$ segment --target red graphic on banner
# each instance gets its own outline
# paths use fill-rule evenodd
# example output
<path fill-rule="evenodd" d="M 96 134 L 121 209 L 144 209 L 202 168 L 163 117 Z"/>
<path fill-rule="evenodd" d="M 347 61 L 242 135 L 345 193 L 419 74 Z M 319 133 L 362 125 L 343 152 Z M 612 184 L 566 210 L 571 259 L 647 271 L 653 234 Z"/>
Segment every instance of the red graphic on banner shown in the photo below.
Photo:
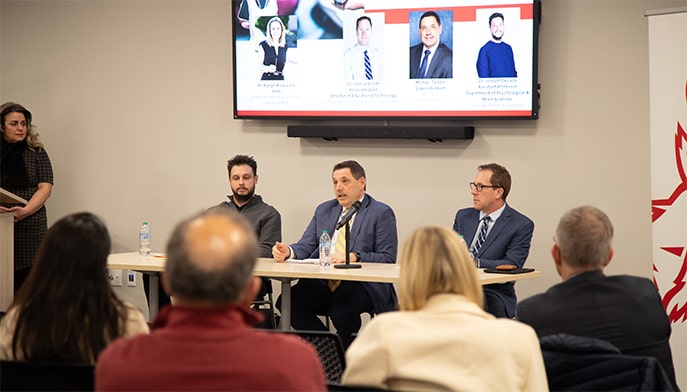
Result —
<path fill-rule="evenodd" d="M 675 135 L 675 155 L 678 174 L 681 181 L 669 197 L 665 199 L 660 199 L 652 200 L 652 223 L 659 219 L 666 211 L 666 208 L 661 208 L 657 206 L 671 207 L 679 196 L 687 190 L 687 176 L 685 172 L 685 162 L 684 155 L 685 143 L 687 143 L 687 135 L 679 121 L 677 124 L 677 131 Z"/>
<path fill-rule="evenodd" d="M 687 147 L 687 134 L 678 120 L 677 125 L 677 130 L 674 137 L 674 147 L 675 161 L 680 182 L 675 188 L 668 198 L 660 199 L 656 199 L 652 200 L 652 224 L 667 212 L 668 207 L 673 206 L 678 199 L 687 189 L 687 174 L 685 168 L 687 161 L 685 154 Z M 672 282 L 673 286 L 665 292 L 662 301 L 664 307 L 670 319 L 671 323 L 680 322 L 685 322 L 687 319 L 687 303 L 680 304 L 671 302 L 684 288 L 687 284 L 685 280 L 687 273 L 687 255 L 684 254 L 685 247 L 661 247 L 660 249 L 669 253 L 681 260 L 681 268 Z M 653 268 L 654 272 L 659 272 L 658 268 L 654 262 Z M 685 97 L 687 102 L 687 83 L 685 83 Z M 657 280 L 654 277 L 654 283 L 658 289 Z"/>
<path fill-rule="evenodd" d="M 683 304 L 680 306 L 674 303 L 670 309 L 671 301 L 685 286 L 685 277 L 687 273 L 687 263 L 685 258 L 683 258 L 681 268 L 673 282 L 674 286 L 666 292 L 663 297 L 662 302 L 671 322 L 683 322 L 687 320 L 687 304 Z M 683 254 L 685 247 L 676 247 L 674 248 L 666 247 L 661 249 L 679 257 Z"/>

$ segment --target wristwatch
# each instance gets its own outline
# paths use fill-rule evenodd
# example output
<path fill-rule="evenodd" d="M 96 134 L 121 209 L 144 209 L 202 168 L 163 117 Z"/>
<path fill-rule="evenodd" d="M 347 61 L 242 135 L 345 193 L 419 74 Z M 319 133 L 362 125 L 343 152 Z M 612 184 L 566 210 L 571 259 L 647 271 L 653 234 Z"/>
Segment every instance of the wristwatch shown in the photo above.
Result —
<path fill-rule="evenodd" d="M 355 252 L 356 259 L 355 262 L 361 262 L 361 257 L 360 252 Z"/>
<path fill-rule="evenodd" d="M 347 0 L 334 0 L 334 4 L 339 8 L 344 9 L 345 5 L 347 2 Z"/>

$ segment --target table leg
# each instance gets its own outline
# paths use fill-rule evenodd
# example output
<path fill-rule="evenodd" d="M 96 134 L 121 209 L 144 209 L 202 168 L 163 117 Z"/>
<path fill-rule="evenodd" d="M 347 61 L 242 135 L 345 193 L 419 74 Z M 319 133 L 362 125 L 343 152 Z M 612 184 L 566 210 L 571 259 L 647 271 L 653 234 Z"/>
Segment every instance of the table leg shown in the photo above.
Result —
<path fill-rule="evenodd" d="M 281 281 L 281 309 L 280 330 L 290 330 L 291 318 L 291 283 L 292 279 L 286 278 L 276 278 Z"/>
<path fill-rule="evenodd" d="M 148 295 L 149 309 L 150 320 L 152 321 L 158 313 L 159 309 L 159 273 L 151 273 L 149 279 L 149 291 Z"/>

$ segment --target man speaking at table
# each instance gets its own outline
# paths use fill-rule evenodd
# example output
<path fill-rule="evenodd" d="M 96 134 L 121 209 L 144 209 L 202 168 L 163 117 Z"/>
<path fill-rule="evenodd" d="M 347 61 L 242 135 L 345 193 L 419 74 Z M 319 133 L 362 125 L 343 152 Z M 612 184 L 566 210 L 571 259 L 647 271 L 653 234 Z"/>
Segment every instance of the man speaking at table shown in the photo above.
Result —
<path fill-rule="evenodd" d="M 345 161 L 334 165 L 332 176 L 335 198 L 317 206 L 312 219 L 298 242 L 289 246 L 278 241 L 271 250 L 277 263 L 290 259 L 318 258 L 319 254 L 319 239 L 324 229 L 333 234 L 331 263 L 345 263 L 345 253 L 340 250 L 345 232 L 345 226 L 335 231 L 336 223 L 355 202 L 360 201 L 362 207 L 352 216 L 349 244 L 351 262 L 395 263 L 398 245 L 396 219 L 393 210 L 387 205 L 366 194 L 366 176 L 363 168 L 357 161 Z M 292 327 L 301 330 L 328 330 L 317 315 L 325 315 L 330 317 L 345 347 L 350 344 L 361 325 L 360 313 L 374 314 L 396 309 L 398 300 L 393 286 L 388 283 L 325 280 L 321 279 L 301 279 L 292 289 Z M 281 310 L 281 297 L 277 302 L 277 307 Z"/>

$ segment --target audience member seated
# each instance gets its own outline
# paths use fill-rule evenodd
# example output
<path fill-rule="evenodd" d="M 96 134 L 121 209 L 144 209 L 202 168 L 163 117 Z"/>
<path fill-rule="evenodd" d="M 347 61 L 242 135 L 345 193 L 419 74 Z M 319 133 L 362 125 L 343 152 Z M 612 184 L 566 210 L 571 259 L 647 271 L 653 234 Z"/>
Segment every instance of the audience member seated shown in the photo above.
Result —
<path fill-rule="evenodd" d="M 405 243 L 401 253 L 399 293 L 401 311 L 382 314 L 374 318 L 363 328 L 346 353 L 347 366 L 342 381 L 344 385 L 361 385 L 398 391 L 437 390 L 511 391 L 547 391 L 547 380 L 539 342 L 535 333 L 529 326 L 510 319 L 496 318 L 483 310 L 483 293 L 472 257 L 466 246 L 455 232 L 447 228 L 431 226 L 417 229 Z"/>
<path fill-rule="evenodd" d="M 109 233 L 104 223 L 93 214 L 83 212 L 66 216 L 55 223 L 47 232 L 40 246 L 35 263 L 26 281 L 17 294 L 0 326 L 0 359 L 20 360 L 40 362 L 95 363 L 100 352 L 112 341 L 119 337 L 150 332 L 140 310 L 117 299 L 110 285 L 106 267 L 111 245 Z"/>
<path fill-rule="evenodd" d="M 613 257 L 613 226 L 607 215 L 596 207 L 582 206 L 569 211 L 561 218 L 556 231 L 555 241 L 551 251 L 557 270 L 563 281 L 544 292 L 520 302 L 517 307 L 517 318 L 532 326 L 540 337 L 561 333 L 605 340 L 615 346 L 624 354 L 640 356 L 651 356 L 657 358 L 673 385 L 677 387 L 669 339 L 671 334 L 670 323 L 656 288 L 649 279 L 625 275 L 606 276 L 603 271 Z"/>
<path fill-rule="evenodd" d="M 258 317 L 248 309 L 261 285 L 260 278 L 251 276 L 258 256 L 258 245 L 255 232 L 244 217 L 227 209 L 212 209 L 188 218 L 176 226 L 167 245 L 167 260 L 162 280 L 165 289 L 174 299 L 173 305 L 163 308 L 152 323 L 152 334 L 116 341 L 104 351 L 96 366 L 96 390 L 176 391 L 237 390 L 243 391 L 264 390 L 326 390 L 324 371 L 315 350 L 307 343 L 295 337 L 251 328 L 249 324 Z"/>

